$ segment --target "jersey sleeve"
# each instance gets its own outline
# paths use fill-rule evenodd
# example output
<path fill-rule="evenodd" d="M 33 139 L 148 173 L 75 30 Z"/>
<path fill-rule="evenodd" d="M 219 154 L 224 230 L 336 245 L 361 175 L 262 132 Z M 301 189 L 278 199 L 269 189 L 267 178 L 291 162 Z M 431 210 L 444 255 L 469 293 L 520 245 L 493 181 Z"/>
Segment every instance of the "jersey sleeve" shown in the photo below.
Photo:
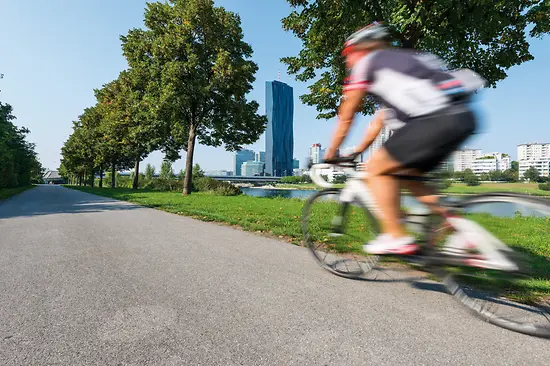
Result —
<path fill-rule="evenodd" d="M 343 91 L 357 90 L 361 90 L 368 91 L 370 86 L 372 82 L 372 70 L 370 59 L 370 57 L 366 56 L 358 61 L 354 66 L 351 71 L 348 77 L 344 81 Z"/>

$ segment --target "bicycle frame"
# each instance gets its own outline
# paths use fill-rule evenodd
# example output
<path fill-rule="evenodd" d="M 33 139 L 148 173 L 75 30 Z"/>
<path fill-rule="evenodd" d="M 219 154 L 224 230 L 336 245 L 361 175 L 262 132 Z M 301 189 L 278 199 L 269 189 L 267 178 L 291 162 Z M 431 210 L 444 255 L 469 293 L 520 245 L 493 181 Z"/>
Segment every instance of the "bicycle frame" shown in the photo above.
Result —
<path fill-rule="evenodd" d="M 458 258 L 434 252 L 433 240 L 427 240 L 428 244 L 420 247 L 428 252 L 422 258 L 431 264 L 442 265 L 462 265 L 506 271 L 518 271 L 516 264 L 508 260 L 501 252 L 513 252 L 510 248 L 476 223 L 456 215 L 444 217 L 444 223 L 462 235 L 462 239 L 471 247 L 475 246 L 486 257 L 486 261 L 474 258 Z M 370 190 L 363 180 L 368 177 L 368 173 L 364 171 L 356 171 L 355 166 L 343 167 L 345 174 L 349 177 L 341 191 L 340 202 L 350 204 L 357 200 L 373 214 L 376 219 L 380 220 L 381 211 L 375 202 Z M 314 183 L 321 187 L 328 189 L 334 188 L 334 185 L 324 180 L 321 176 L 321 170 L 332 168 L 335 164 L 321 163 L 312 166 L 310 170 L 310 177 Z M 431 226 L 425 222 L 421 222 L 424 237 L 436 232 L 435 227 Z"/>

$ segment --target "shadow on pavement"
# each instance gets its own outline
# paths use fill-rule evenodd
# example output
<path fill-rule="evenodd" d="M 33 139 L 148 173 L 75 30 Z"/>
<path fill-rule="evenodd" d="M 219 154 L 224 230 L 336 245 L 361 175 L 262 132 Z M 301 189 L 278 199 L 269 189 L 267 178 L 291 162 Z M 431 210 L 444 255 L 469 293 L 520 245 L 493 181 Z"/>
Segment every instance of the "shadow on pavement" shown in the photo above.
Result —
<path fill-rule="evenodd" d="M 25 192 L 4 202 L 0 203 L 0 220 L 17 217 L 28 217 L 44 215 L 61 214 L 98 213 L 109 211 L 121 211 L 134 210 L 141 207 L 125 202 L 117 201 L 104 197 L 97 196 L 57 186 L 40 185 L 35 188 Z"/>

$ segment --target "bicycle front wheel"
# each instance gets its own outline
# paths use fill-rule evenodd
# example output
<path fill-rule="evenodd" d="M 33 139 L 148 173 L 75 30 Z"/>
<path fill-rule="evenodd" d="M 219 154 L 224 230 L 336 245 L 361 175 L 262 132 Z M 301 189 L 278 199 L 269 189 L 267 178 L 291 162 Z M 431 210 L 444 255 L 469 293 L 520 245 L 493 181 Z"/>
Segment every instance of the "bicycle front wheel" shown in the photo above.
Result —
<path fill-rule="evenodd" d="M 512 263 L 516 264 L 518 270 L 500 271 L 483 268 L 461 267 L 448 268 L 447 274 L 443 281 L 448 291 L 477 316 L 490 323 L 510 330 L 538 337 L 550 338 L 550 200 L 520 194 L 492 193 L 473 196 L 462 200 L 457 205 L 466 219 L 473 221 L 483 227 L 493 237 L 498 239 L 495 245 L 499 253 Z M 457 235 L 466 234 L 459 231 Z"/>
<path fill-rule="evenodd" d="M 379 231 L 378 223 L 366 208 L 359 203 L 344 203 L 340 201 L 341 189 L 326 189 L 316 193 L 308 199 L 303 209 L 302 226 L 305 244 L 309 249 L 318 263 L 326 270 L 334 274 L 345 278 L 366 280 L 370 279 L 369 274 L 376 266 L 379 260 L 379 256 L 370 256 L 362 251 L 362 246 L 377 235 Z"/>

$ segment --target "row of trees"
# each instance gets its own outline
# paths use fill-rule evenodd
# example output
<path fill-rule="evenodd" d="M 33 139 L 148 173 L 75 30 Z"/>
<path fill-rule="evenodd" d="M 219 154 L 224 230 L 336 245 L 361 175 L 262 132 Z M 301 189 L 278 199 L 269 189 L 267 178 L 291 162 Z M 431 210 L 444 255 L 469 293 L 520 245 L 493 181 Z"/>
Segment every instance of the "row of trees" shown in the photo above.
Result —
<path fill-rule="evenodd" d="M 24 127 L 18 127 L 12 122 L 17 118 L 12 114 L 13 112 L 11 105 L 0 102 L 0 189 L 5 188 L 11 188 L 40 182 L 42 178 L 43 170 L 35 151 L 35 145 L 27 141 L 26 137 L 30 131 Z M 4 76 L 0 74 L 0 79 Z"/>
<path fill-rule="evenodd" d="M 118 78 L 95 90 L 96 104 L 86 109 L 73 124 L 73 132 L 62 148 L 62 161 L 60 172 L 80 182 L 91 179 L 99 173 L 102 186 L 103 171 L 109 169 L 114 182 L 115 171 L 134 168 L 133 189 L 138 187 L 140 162 L 155 150 L 163 151 L 166 161 L 174 161 L 180 158 L 180 151 L 186 151 L 186 172 L 192 172 L 195 142 L 210 146 L 224 146 L 229 151 L 239 150 L 244 145 L 255 142 L 266 128 L 266 118 L 257 114 L 258 102 L 245 100 L 252 87 L 258 67 L 251 59 L 253 49 L 244 41 L 239 16 L 220 7 L 215 7 L 212 0 L 171 0 L 167 2 L 148 2 L 145 13 L 145 29 L 133 29 L 121 37 L 123 54 L 128 62 L 129 68 L 121 72 Z M 183 193 L 190 194 L 192 187 L 192 174 L 185 174 Z"/>

